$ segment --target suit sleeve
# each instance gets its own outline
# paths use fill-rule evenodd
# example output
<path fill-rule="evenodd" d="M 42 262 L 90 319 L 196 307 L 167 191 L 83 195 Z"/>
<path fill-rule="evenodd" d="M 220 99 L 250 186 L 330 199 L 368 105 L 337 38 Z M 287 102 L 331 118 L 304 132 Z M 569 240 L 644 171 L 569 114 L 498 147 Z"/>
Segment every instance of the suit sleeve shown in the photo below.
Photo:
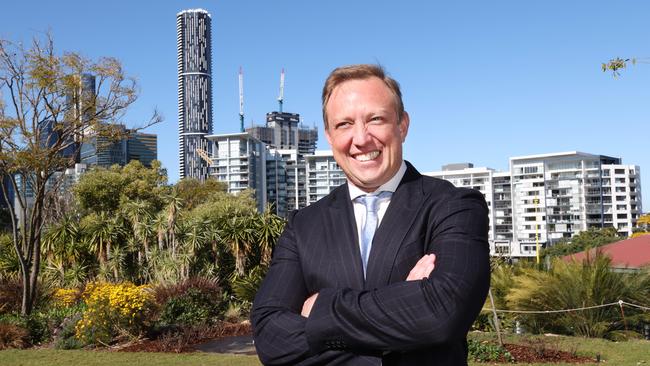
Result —
<path fill-rule="evenodd" d="M 271 266 L 255 297 L 251 317 L 254 333 L 255 344 L 260 360 L 265 364 L 295 364 L 298 360 L 308 357 L 309 349 L 304 330 L 306 319 L 300 315 L 303 303 L 308 296 L 305 286 L 291 225 L 294 212 L 290 216 L 289 221 L 275 247 Z"/>
<path fill-rule="evenodd" d="M 274 249 L 273 260 L 268 272 L 256 295 L 251 313 L 255 344 L 259 359 L 266 365 L 320 365 L 348 361 L 356 355 L 340 350 L 333 350 L 315 353 L 310 350 L 305 331 L 306 318 L 300 315 L 304 301 L 309 295 L 305 285 L 294 235 L 293 224 L 294 211 L 290 216 L 286 226 Z"/>
<path fill-rule="evenodd" d="M 372 290 L 363 291 L 331 288 L 321 290 L 304 327 L 311 352 L 317 353 L 330 348 L 331 344 L 341 345 L 355 352 L 392 351 L 406 351 L 463 339 L 481 308 L 489 287 L 489 247 L 487 241 L 488 224 L 487 207 L 481 193 L 464 189 L 456 189 L 452 195 L 435 208 L 434 212 L 429 215 L 427 231 L 431 233 L 429 242 L 425 244 L 425 252 L 436 254 L 435 269 L 428 278 L 418 281 L 400 282 Z"/>

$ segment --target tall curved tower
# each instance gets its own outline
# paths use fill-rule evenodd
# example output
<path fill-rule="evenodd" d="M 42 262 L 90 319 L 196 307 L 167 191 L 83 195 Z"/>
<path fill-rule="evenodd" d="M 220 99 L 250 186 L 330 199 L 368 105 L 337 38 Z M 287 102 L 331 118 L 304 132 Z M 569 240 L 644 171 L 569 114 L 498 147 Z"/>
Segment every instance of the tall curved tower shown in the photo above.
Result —
<path fill-rule="evenodd" d="M 191 177 L 204 181 L 208 176 L 209 164 L 201 158 L 198 149 L 210 153 L 210 146 L 205 136 L 212 133 L 212 121 L 211 48 L 211 16 L 206 10 L 200 9 L 183 10 L 177 14 L 178 83 L 179 156 L 180 168 L 180 178 Z"/>

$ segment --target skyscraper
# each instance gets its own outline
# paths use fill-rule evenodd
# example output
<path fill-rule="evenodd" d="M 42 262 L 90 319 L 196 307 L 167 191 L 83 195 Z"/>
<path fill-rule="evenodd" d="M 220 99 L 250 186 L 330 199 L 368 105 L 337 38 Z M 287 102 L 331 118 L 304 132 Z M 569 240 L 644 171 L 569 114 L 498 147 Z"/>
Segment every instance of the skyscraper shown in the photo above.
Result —
<path fill-rule="evenodd" d="M 207 179 L 209 172 L 209 163 L 201 158 L 201 150 L 210 154 L 210 145 L 205 137 L 212 132 L 212 97 L 211 74 L 211 16 L 206 10 L 200 9 L 183 10 L 177 14 L 178 85 L 179 152 L 180 172 L 180 178 L 191 177 L 201 180 Z"/>
<path fill-rule="evenodd" d="M 266 114 L 266 126 L 253 126 L 245 130 L 251 135 L 267 144 L 270 148 L 279 149 L 297 149 L 300 154 L 314 154 L 318 138 L 318 131 L 316 127 L 310 128 L 306 127 L 300 124 L 300 115 L 296 113 L 279 112 L 275 111 Z"/>

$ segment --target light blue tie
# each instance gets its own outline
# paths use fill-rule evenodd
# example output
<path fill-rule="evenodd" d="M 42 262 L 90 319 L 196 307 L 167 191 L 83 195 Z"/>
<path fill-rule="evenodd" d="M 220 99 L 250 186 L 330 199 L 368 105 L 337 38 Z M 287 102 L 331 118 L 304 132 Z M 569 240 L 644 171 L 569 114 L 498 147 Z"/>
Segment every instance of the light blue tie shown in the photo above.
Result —
<path fill-rule="evenodd" d="M 383 191 L 377 195 L 363 195 L 356 198 L 357 202 L 363 203 L 366 209 L 366 214 L 365 221 L 362 227 L 362 231 L 360 249 L 364 273 L 364 279 L 366 272 L 368 259 L 372 244 L 373 237 L 378 225 L 378 204 L 380 199 L 392 196 L 392 192 L 387 191 Z"/>

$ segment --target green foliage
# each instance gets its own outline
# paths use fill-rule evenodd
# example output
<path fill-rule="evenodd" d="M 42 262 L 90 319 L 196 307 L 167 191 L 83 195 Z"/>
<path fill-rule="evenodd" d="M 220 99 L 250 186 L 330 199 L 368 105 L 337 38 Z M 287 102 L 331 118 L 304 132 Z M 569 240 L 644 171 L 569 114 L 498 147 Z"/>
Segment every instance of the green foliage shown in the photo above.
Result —
<path fill-rule="evenodd" d="M 185 326 L 192 326 L 209 323 L 215 320 L 218 313 L 218 304 L 214 304 L 212 295 L 203 292 L 196 288 L 192 288 L 180 296 L 169 299 L 163 306 L 160 317 L 161 323 L 166 325 Z"/>
<path fill-rule="evenodd" d="M 482 362 L 495 362 L 499 361 L 514 362 L 514 360 L 508 351 L 501 346 L 485 341 L 481 342 L 473 339 L 468 339 L 468 359 L 473 361 Z"/>
<path fill-rule="evenodd" d="M 650 272 L 630 273 L 613 272 L 609 269 L 610 259 L 598 253 L 595 258 L 588 258 L 581 263 L 575 262 L 565 262 L 559 259 L 553 260 L 550 270 L 546 272 L 533 269 L 525 269 L 514 278 L 514 285 L 505 297 L 510 309 L 533 310 L 555 310 L 579 308 L 617 302 L 621 300 L 633 303 L 649 305 L 650 293 Z M 519 319 L 530 329 L 536 332 L 552 332 L 564 334 L 576 334 L 588 337 L 601 337 L 607 333 L 620 327 L 621 314 L 619 308 L 611 306 L 587 310 L 554 314 L 519 315 Z M 627 309 L 628 316 L 639 312 L 632 309 Z"/>
<path fill-rule="evenodd" d="M 154 296 L 161 309 L 159 319 L 162 326 L 193 326 L 215 321 L 220 311 L 222 298 L 221 289 L 216 281 L 205 278 L 195 277 L 181 282 L 177 284 L 163 285 L 154 288 Z"/>
<path fill-rule="evenodd" d="M 33 345 L 41 344 L 49 340 L 51 333 L 49 326 L 47 317 L 41 313 L 35 312 L 27 316 L 16 313 L 4 314 L 0 319 L 0 323 L 10 324 L 25 330 L 26 334 L 25 340 L 28 344 Z"/>
<path fill-rule="evenodd" d="M 169 190 L 165 185 L 168 179 L 163 173 L 159 161 L 154 161 L 151 168 L 144 167 L 139 161 L 133 160 L 123 167 L 115 165 L 108 169 L 96 168 L 83 174 L 79 181 L 73 189 L 75 197 L 81 208 L 97 214 L 102 212 L 107 213 L 114 213 L 129 202 L 136 201 L 148 202 L 154 210 L 163 208 L 163 195 Z"/>
<path fill-rule="evenodd" d="M 119 171 L 112 169 L 109 170 L 101 168 L 97 168 L 83 174 L 73 189 L 75 197 L 81 208 L 95 213 L 104 212 L 113 212 L 117 211 L 123 191 L 126 185 L 125 179 Z"/>
<path fill-rule="evenodd" d="M 222 196 L 226 191 L 225 183 L 217 181 L 216 179 L 208 179 L 203 182 L 193 178 L 184 178 L 178 182 L 174 188 L 177 193 L 179 198 L 184 202 L 184 209 L 190 211 L 201 204 L 210 201 L 214 201 L 216 197 Z"/>
<path fill-rule="evenodd" d="M 0 280 L 5 277 L 10 276 L 17 276 L 20 271 L 20 264 L 14 248 L 13 240 L 10 234 L 6 233 L 0 233 Z M 2 311 L 2 291 L 0 287 L 0 314 Z"/>
<path fill-rule="evenodd" d="M 268 268 L 260 265 L 255 267 L 246 274 L 242 276 L 237 276 L 234 272 L 230 280 L 233 292 L 239 301 L 244 301 L 249 303 L 253 302 L 255 295 L 260 286 L 263 279 L 267 272 Z"/>
<path fill-rule="evenodd" d="M 76 349 L 82 348 L 84 344 L 76 336 L 76 326 L 77 322 L 81 320 L 81 313 L 72 316 L 63 320 L 61 324 L 58 332 L 54 338 L 54 348 L 63 350 Z"/>
<path fill-rule="evenodd" d="M 541 251 L 541 256 L 549 256 L 554 257 L 563 256 L 580 252 L 592 248 L 598 247 L 621 240 L 622 238 L 618 236 L 616 229 L 611 227 L 598 229 L 593 228 L 586 231 L 583 231 L 571 238 L 561 240 L 550 247 L 546 248 Z"/>

